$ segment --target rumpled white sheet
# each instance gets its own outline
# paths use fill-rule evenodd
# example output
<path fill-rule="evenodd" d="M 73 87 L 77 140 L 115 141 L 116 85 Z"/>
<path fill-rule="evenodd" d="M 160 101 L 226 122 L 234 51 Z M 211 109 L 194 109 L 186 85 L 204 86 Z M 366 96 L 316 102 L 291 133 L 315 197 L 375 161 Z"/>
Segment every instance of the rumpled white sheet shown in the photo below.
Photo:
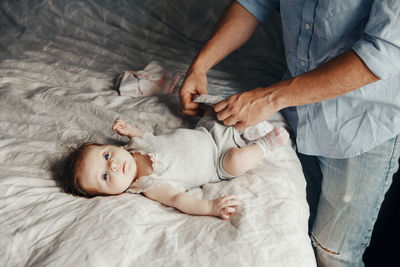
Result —
<path fill-rule="evenodd" d="M 112 133 L 111 124 L 119 116 L 146 130 L 163 133 L 179 127 L 191 127 L 191 122 L 178 116 L 176 95 L 138 99 L 120 96 L 112 89 L 114 77 L 124 69 L 140 69 L 152 60 L 157 60 L 178 70 L 183 74 L 194 55 L 208 37 L 217 18 L 229 1 L 77 1 L 12 1 L 0 2 L 0 243 L 0 261 L 2 266 L 283 266 L 316 266 L 307 231 L 308 208 L 305 198 L 305 183 L 299 162 L 293 149 L 289 146 L 271 153 L 254 171 L 234 180 L 211 184 L 190 190 L 191 194 L 209 199 L 229 193 L 237 193 L 244 207 L 232 221 L 224 221 L 218 218 L 186 215 L 139 195 L 127 194 L 110 197 L 98 197 L 88 200 L 63 193 L 56 184 L 54 177 L 55 160 L 61 156 L 65 147 L 86 140 L 118 144 L 127 140 Z M 279 25 L 258 30 L 256 38 L 210 72 L 209 89 L 210 94 L 230 95 L 240 88 L 246 89 L 275 82 L 284 70 Z M 270 121 L 276 124 L 285 124 L 281 116 L 277 113 Z"/>

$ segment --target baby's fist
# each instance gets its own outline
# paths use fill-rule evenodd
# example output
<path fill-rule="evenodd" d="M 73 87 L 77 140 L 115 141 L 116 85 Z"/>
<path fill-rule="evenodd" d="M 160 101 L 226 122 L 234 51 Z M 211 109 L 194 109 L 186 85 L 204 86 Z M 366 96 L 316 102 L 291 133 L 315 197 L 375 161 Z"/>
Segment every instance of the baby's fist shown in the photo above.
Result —
<path fill-rule="evenodd" d="M 237 196 L 235 195 L 227 195 L 213 200 L 212 215 L 215 216 L 219 217 L 225 220 L 229 220 L 233 218 L 233 217 L 237 212 L 238 207 L 240 206 L 240 201 L 236 200 Z"/>
<path fill-rule="evenodd" d="M 119 118 L 114 122 L 112 129 L 115 132 L 123 136 L 127 136 L 129 133 L 129 126 L 123 119 Z"/>

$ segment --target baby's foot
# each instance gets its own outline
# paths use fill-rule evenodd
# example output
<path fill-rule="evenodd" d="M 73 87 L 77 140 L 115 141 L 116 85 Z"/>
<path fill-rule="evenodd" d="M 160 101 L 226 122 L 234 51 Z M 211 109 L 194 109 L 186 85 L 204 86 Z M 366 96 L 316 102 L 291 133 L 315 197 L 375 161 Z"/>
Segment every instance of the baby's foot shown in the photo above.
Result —
<path fill-rule="evenodd" d="M 267 134 L 273 130 L 273 125 L 266 121 L 263 121 L 253 126 L 251 126 L 245 129 L 243 133 L 243 137 L 247 140 L 249 141 L 253 141 L 259 139 Z"/>
<path fill-rule="evenodd" d="M 264 151 L 264 155 L 271 151 L 272 151 L 289 143 L 290 138 L 289 134 L 285 128 L 281 127 L 275 127 L 272 131 L 265 136 L 255 141 L 255 143 L 259 145 L 262 149 Z"/>

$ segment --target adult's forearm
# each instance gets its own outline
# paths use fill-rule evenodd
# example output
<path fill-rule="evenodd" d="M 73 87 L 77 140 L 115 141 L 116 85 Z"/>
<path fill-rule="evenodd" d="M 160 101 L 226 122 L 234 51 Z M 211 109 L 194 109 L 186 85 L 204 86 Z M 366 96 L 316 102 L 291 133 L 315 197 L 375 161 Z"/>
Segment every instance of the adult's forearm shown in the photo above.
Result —
<path fill-rule="evenodd" d="M 269 100 L 276 105 L 277 110 L 287 107 L 303 105 L 330 99 L 348 93 L 370 83 L 377 81 L 379 78 L 373 74 L 357 54 L 352 50 L 337 57 L 315 69 L 309 72 L 282 82 L 276 84 L 265 89 L 269 96 Z"/>
<path fill-rule="evenodd" d="M 201 50 L 192 64 L 192 69 L 198 70 L 204 72 L 206 72 L 235 50 L 245 43 L 252 35 L 256 29 L 259 23 L 257 19 L 243 7 L 234 0 L 228 7 L 223 15 L 219 20 L 212 36 Z"/>

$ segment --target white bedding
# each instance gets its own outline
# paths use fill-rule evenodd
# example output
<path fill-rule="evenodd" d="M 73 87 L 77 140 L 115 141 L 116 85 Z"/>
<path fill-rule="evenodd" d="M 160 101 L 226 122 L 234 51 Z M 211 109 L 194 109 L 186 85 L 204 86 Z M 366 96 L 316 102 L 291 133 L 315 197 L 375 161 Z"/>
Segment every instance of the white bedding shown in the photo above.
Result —
<path fill-rule="evenodd" d="M 271 153 L 254 171 L 235 179 L 207 185 L 190 190 L 190 194 L 209 199 L 229 193 L 238 194 L 243 206 L 238 215 L 230 222 L 212 217 L 190 216 L 136 194 L 84 199 L 63 193 L 57 185 L 55 178 L 57 160 L 67 146 L 88 140 L 115 144 L 121 144 L 127 140 L 112 133 L 111 126 L 113 121 L 120 117 L 156 134 L 168 132 L 178 127 L 191 127 L 193 121 L 178 116 L 176 90 L 173 95 L 140 99 L 120 96 L 113 88 L 114 78 L 125 69 L 141 69 L 153 59 L 183 74 L 198 50 L 211 34 L 214 23 L 229 1 L 155 1 L 77 1 L 0 1 L 0 223 L 0 261 L 2 266 L 255 266 L 313 267 L 315 262 L 307 230 L 308 206 L 305 197 L 305 183 L 300 164 L 293 149 L 289 146 Z M 259 29 L 255 38 L 209 73 L 209 93 L 229 96 L 241 88 L 245 90 L 277 81 L 285 69 L 282 50 L 278 14 L 273 15 L 272 26 Z M 286 124 L 278 113 L 269 120 L 275 124 Z"/>

